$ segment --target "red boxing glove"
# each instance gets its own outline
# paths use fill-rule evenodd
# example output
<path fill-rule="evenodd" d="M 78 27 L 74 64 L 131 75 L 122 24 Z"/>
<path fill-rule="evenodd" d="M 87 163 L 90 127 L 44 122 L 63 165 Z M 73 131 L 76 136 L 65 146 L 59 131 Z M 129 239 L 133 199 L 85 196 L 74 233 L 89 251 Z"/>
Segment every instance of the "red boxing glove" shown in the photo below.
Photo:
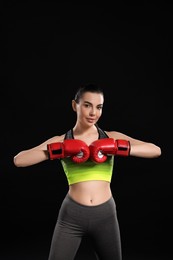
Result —
<path fill-rule="evenodd" d="M 105 139 L 100 139 L 95 141 L 89 146 L 90 152 L 90 156 L 91 160 L 96 162 L 99 163 L 106 161 L 107 157 L 107 155 L 127 156 L 129 156 L 130 150 L 130 142 L 126 140 L 122 140 L 118 139 L 119 140 L 115 140 L 112 138 L 103 138 Z"/>
<path fill-rule="evenodd" d="M 47 148 L 49 155 L 50 160 L 58 159 L 62 158 L 71 157 L 72 161 L 73 161 L 76 163 L 80 163 L 84 162 L 89 159 L 90 153 L 89 148 L 86 143 L 80 140 L 74 139 L 67 139 L 63 141 L 65 142 L 60 142 L 52 143 L 47 145 Z"/>

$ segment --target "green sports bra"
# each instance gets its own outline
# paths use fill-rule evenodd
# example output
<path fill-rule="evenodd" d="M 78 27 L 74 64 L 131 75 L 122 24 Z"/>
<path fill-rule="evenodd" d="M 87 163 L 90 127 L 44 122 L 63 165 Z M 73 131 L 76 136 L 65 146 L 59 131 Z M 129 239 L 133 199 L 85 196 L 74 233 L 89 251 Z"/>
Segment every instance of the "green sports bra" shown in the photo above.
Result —
<path fill-rule="evenodd" d="M 109 182 L 111 182 L 112 175 L 114 162 L 114 156 L 108 156 L 107 160 L 105 162 L 101 163 L 96 163 L 92 161 L 89 158 L 86 162 L 79 164 L 75 163 L 69 158 L 65 158 L 61 159 L 61 161 L 64 171 L 66 175 L 67 179 L 69 185 L 76 183 L 92 180 L 103 180 Z M 104 138 L 108 138 L 107 134 L 97 126 L 98 133 L 99 135 L 99 139 Z M 74 131 L 70 130 L 65 134 L 65 139 L 74 139 L 73 132 Z"/>

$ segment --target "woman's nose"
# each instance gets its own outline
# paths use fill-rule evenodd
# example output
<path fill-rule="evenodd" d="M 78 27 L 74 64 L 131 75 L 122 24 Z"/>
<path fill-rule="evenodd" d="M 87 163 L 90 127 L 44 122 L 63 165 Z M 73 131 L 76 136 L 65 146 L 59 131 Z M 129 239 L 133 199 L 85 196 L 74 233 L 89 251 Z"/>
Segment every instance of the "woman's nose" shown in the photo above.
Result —
<path fill-rule="evenodd" d="M 95 115 L 96 113 L 96 109 L 94 108 L 93 107 L 90 111 L 90 115 Z"/>

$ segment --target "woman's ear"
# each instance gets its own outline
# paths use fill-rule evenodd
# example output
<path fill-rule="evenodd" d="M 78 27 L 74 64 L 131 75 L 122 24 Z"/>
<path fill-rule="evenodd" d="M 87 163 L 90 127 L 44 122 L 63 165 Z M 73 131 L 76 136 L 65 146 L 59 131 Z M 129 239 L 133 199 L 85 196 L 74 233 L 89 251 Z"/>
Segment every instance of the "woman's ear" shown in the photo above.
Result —
<path fill-rule="evenodd" d="M 72 100 L 72 107 L 75 112 L 76 112 L 76 101 L 74 100 Z"/>

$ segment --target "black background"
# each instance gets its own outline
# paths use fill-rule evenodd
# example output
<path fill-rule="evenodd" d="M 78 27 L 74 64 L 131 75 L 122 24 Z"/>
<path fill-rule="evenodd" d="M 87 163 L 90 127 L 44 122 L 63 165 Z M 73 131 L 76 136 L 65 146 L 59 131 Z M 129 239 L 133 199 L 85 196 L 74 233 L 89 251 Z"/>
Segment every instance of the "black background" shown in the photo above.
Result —
<path fill-rule="evenodd" d="M 13 164 L 13 157 L 20 151 L 34 146 L 55 135 L 63 134 L 75 124 L 75 115 L 71 108 L 71 102 L 78 87 L 83 84 L 93 82 L 103 87 L 105 94 L 105 103 L 102 117 L 98 125 L 103 129 L 120 131 L 133 137 L 155 143 L 162 148 L 162 156 L 156 159 L 128 158 L 116 158 L 111 188 L 116 201 L 121 234 L 124 260 L 139 259 L 137 260 L 172 259 L 172 165 L 171 161 L 172 139 L 172 49 L 172 4 L 141 1 L 137 4 L 129 3 L 90 3 L 83 0 L 81 4 L 55 1 L 2 1 L 1 6 L 1 66 L 1 83 L 0 92 L 1 124 L 0 219 L 0 259 L 5 260 L 47 260 L 52 235 L 59 208 L 68 188 L 66 178 L 58 161 L 48 161 L 26 168 L 16 168 Z M 95 259 L 90 245 L 87 241 L 83 241 L 75 259 Z"/>

